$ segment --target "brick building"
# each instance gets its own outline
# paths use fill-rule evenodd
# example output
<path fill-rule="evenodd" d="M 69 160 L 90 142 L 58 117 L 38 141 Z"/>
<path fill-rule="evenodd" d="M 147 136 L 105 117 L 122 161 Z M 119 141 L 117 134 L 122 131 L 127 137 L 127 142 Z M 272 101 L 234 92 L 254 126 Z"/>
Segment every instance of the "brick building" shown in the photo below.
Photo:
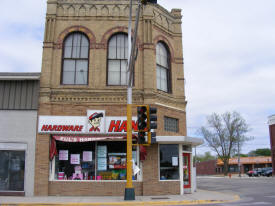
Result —
<path fill-rule="evenodd" d="M 35 177 L 35 195 L 123 195 L 126 182 L 125 175 L 126 143 L 125 139 L 126 125 L 126 73 L 128 42 L 127 32 L 128 26 L 129 0 L 78 0 L 48 0 L 43 50 L 38 117 L 38 132 L 36 142 Z M 134 70 L 133 105 L 151 105 L 158 109 L 158 125 L 156 143 L 146 148 L 146 158 L 144 148 L 133 147 L 133 158 L 136 165 L 140 170 L 133 178 L 133 183 L 136 195 L 181 194 L 191 192 L 194 188 L 192 164 L 192 147 L 203 143 L 201 139 L 186 136 L 186 101 L 184 89 L 184 81 L 182 47 L 181 9 L 174 9 L 170 12 L 157 4 L 148 4 L 142 9 L 137 40 L 138 54 Z M 134 0 L 133 11 L 138 7 Z M 133 108 L 133 117 L 136 116 L 136 109 Z M 137 119 L 133 118 L 133 128 Z"/>
<path fill-rule="evenodd" d="M 217 164 L 217 160 L 207 160 L 209 161 L 200 162 L 196 163 L 196 169 L 197 175 L 215 175 L 216 173 Z"/>
<path fill-rule="evenodd" d="M 273 175 L 274 177 L 275 175 L 275 115 L 273 115 L 269 117 L 269 121 L 268 122 L 269 126 L 270 138 L 271 151 L 272 159 Z"/>
<path fill-rule="evenodd" d="M 244 174 L 251 170 L 255 168 L 264 168 L 271 167 L 272 163 L 271 159 L 273 159 L 269 156 L 259 156 L 257 157 L 240 157 L 240 169 L 242 174 Z M 197 163 L 196 165 L 197 169 L 197 175 L 208 175 L 223 174 L 223 162 L 219 159 L 215 160 L 211 160 L 203 162 Z M 229 159 L 229 163 L 228 172 L 231 173 L 239 173 L 238 162 L 238 158 L 234 157 L 236 158 L 231 158 Z"/>

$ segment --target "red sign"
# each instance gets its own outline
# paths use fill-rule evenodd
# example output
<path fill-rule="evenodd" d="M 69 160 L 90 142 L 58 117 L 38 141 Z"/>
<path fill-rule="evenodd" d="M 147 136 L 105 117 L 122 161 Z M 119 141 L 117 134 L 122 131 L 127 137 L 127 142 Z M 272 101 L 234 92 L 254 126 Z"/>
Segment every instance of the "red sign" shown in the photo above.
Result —
<path fill-rule="evenodd" d="M 108 128 L 108 132 L 127 132 L 127 120 L 122 120 L 124 121 L 118 120 L 111 120 Z M 138 126 L 137 121 L 132 121 L 132 129 L 133 131 L 137 131 L 138 130 Z"/>

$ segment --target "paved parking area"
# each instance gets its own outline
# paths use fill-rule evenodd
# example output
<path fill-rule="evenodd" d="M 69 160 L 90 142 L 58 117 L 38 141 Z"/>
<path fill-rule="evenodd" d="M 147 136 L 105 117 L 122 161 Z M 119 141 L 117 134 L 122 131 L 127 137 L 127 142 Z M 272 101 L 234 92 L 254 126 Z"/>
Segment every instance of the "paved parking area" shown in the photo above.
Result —
<path fill-rule="evenodd" d="M 261 206 L 266 205 L 275 205 L 275 177 L 251 177 L 245 176 L 240 178 L 235 176 L 231 178 L 225 177 L 199 177 L 197 180 L 197 184 L 199 189 L 203 189 L 213 191 L 218 191 L 225 194 L 234 194 L 239 195 L 241 199 L 237 202 L 217 204 L 212 204 L 215 205 L 231 206 L 234 205 L 238 206 L 251 205 Z"/>

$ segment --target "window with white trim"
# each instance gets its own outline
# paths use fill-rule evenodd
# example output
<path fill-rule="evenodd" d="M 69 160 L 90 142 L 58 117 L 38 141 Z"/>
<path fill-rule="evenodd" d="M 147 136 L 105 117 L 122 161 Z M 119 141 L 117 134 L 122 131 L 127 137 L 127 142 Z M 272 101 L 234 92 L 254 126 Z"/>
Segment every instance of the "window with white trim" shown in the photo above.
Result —
<path fill-rule="evenodd" d="M 126 34 L 122 33 L 118 33 L 118 34 L 113 35 L 110 39 L 108 43 L 108 77 L 107 84 L 110 85 L 126 85 L 127 83 L 127 69 L 128 49 L 128 37 Z"/>
<path fill-rule="evenodd" d="M 88 75 L 89 53 L 89 40 L 83 33 L 75 32 L 70 34 L 66 37 L 66 38 L 64 42 L 63 53 L 63 59 L 62 78 L 61 83 L 63 84 L 76 85 L 83 85 L 88 84 Z"/>
<path fill-rule="evenodd" d="M 174 144 L 160 144 L 159 146 L 160 172 L 160 180 L 179 180 L 179 149 L 178 145 Z"/>
<path fill-rule="evenodd" d="M 52 160 L 50 170 L 50 180 L 63 180 L 71 181 L 84 180 L 90 181 L 117 180 L 126 180 L 126 141 L 113 141 L 91 142 L 70 142 L 56 141 L 56 153 Z M 139 166 L 139 153 L 136 147 L 133 147 L 132 156 L 135 164 Z M 133 176 L 134 180 L 140 179 L 140 172 Z"/>
<path fill-rule="evenodd" d="M 170 56 L 167 48 L 165 44 L 161 42 L 158 42 L 156 48 L 156 58 L 157 76 L 157 89 L 166 92 L 171 92 L 170 77 L 170 61 L 169 63 Z"/>

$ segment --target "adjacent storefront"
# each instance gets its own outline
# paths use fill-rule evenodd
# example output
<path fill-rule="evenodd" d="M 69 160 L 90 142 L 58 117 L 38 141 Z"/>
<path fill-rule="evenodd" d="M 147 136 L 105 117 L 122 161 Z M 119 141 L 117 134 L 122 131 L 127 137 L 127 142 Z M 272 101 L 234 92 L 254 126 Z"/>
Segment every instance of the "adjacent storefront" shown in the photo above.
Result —
<path fill-rule="evenodd" d="M 34 174 L 35 152 L 35 141 L 37 130 L 36 126 L 37 122 L 37 112 L 39 88 L 39 81 L 40 73 L 0 73 L 0 152 L 0 196 L 14 195 L 19 196 L 32 196 L 34 193 Z"/>

